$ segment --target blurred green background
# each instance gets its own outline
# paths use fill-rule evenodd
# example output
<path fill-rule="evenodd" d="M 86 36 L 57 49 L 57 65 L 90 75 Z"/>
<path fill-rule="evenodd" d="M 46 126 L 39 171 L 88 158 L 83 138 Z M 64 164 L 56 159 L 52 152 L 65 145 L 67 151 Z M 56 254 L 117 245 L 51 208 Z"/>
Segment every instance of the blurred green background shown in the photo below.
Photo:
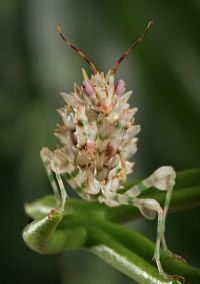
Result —
<path fill-rule="evenodd" d="M 59 119 L 56 109 L 63 104 L 59 95 L 59 91 L 71 91 L 75 80 L 79 85 L 82 79 L 81 70 L 82 65 L 90 72 L 86 63 L 72 50 L 66 47 L 55 32 L 55 26 L 60 22 L 65 35 L 91 58 L 99 70 L 106 71 L 111 68 L 118 58 L 143 31 L 149 20 L 154 20 L 155 24 L 146 38 L 121 65 L 117 77 L 126 79 L 127 89 L 134 89 L 131 104 L 138 107 L 137 121 L 142 125 L 142 131 L 139 137 L 139 150 L 135 158 L 136 164 L 134 177 L 143 178 L 161 165 L 173 165 L 177 171 L 200 166 L 200 38 L 199 34 L 200 20 L 200 4 L 199 0 L 181 1 L 161 1 L 129 0 L 101 1 L 87 0 L 83 1 L 63 0 L 24 0 L 18 1 L 0 0 L 1 37 L 0 56 L 1 60 L 0 109 L 0 117 L 1 129 L 0 133 L 1 181 L 1 227 L 0 234 L 1 256 L 1 283 L 36 283 L 57 284 L 122 283 L 126 284 L 134 282 L 87 252 L 69 252 L 62 255 L 48 256 L 41 256 L 27 249 L 21 237 L 21 232 L 29 220 L 25 215 L 23 205 L 52 191 L 39 158 L 39 151 L 42 146 L 55 147 L 57 142 L 51 133 Z M 168 216 L 166 235 L 169 247 L 175 252 L 182 255 L 193 265 L 200 266 L 199 256 L 200 250 L 199 242 L 200 236 L 200 211 L 198 208 Z M 131 226 L 155 240 L 156 223 L 143 219 Z"/>

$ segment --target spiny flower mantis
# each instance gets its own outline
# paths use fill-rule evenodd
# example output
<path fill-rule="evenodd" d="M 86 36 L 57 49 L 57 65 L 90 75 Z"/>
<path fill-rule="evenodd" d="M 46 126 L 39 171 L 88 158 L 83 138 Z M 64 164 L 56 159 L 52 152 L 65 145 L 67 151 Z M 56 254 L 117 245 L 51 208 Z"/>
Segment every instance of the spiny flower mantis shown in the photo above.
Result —
<path fill-rule="evenodd" d="M 130 46 L 118 60 L 112 69 L 106 75 L 102 72 L 98 72 L 95 66 L 89 58 L 80 50 L 64 37 L 59 26 L 57 27 L 57 31 L 65 43 L 76 51 L 89 65 L 93 73 L 90 78 L 83 68 L 83 82 L 80 88 L 76 83 L 71 94 L 61 93 L 66 105 L 58 111 L 62 119 L 62 124 L 57 127 L 55 134 L 60 141 L 60 146 L 56 149 L 52 151 L 47 148 L 43 148 L 40 154 L 57 201 L 57 208 L 50 211 L 47 217 L 39 221 L 35 221 L 26 228 L 23 235 L 25 242 L 34 250 L 47 253 L 60 251 L 60 242 L 64 242 L 66 236 L 60 234 L 58 240 L 52 239 L 51 236 L 54 232 L 55 227 L 61 219 L 65 208 L 67 195 L 62 178 L 66 178 L 71 187 L 75 190 L 82 199 L 89 201 L 95 201 L 106 204 L 107 206 L 112 207 L 123 205 L 132 205 L 138 207 L 142 215 L 149 219 L 153 219 L 158 215 L 157 235 L 154 256 L 160 274 L 167 277 L 163 270 L 160 260 L 160 247 L 162 243 L 163 249 L 168 251 L 164 236 L 166 216 L 169 206 L 176 175 L 174 169 L 170 166 L 164 166 L 159 168 L 151 175 L 138 184 L 132 187 L 124 193 L 118 192 L 122 182 L 126 181 L 127 174 L 131 173 L 134 164 L 128 160 L 135 154 L 137 147 L 137 139 L 136 137 L 140 130 L 140 126 L 135 124 L 134 118 L 137 108 L 131 108 L 127 102 L 133 91 L 126 92 L 125 82 L 121 79 L 115 83 L 115 75 L 120 64 L 128 55 L 142 40 L 148 31 L 153 22 L 149 22 L 145 31 L 134 44 Z M 149 199 L 139 198 L 140 194 L 153 187 L 167 192 L 163 210 L 157 201 L 153 199 Z M 40 232 L 40 238 L 45 238 L 46 242 L 45 249 L 41 241 L 41 246 L 36 248 L 34 240 L 39 238 L 38 232 Z"/>

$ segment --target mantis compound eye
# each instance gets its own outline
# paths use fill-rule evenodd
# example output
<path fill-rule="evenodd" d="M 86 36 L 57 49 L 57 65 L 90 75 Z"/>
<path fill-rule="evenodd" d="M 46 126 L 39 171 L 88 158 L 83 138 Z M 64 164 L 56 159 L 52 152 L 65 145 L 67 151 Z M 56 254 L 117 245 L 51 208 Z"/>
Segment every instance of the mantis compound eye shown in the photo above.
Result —
<path fill-rule="evenodd" d="M 85 80 L 85 82 L 84 80 L 81 88 L 84 92 L 85 93 L 89 96 L 91 97 L 92 96 L 95 94 L 94 88 L 92 87 L 89 81 L 90 80 Z"/>
<path fill-rule="evenodd" d="M 115 88 L 114 88 L 116 96 L 120 97 L 125 91 L 126 90 L 126 86 L 124 80 L 120 79 L 115 86 Z"/>

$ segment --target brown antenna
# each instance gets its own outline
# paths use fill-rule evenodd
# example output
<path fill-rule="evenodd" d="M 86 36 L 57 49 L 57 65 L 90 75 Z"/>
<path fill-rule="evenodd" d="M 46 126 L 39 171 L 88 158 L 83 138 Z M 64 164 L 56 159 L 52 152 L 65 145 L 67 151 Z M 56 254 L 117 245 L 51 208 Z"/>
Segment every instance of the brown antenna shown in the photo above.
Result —
<path fill-rule="evenodd" d="M 112 70 L 112 71 L 113 76 L 116 72 L 120 64 L 129 54 L 132 50 L 133 49 L 140 43 L 147 33 L 153 23 L 153 21 L 150 21 L 147 26 L 145 30 L 141 36 L 136 40 L 136 42 L 131 45 L 123 54 L 118 60 L 115 64 Z"/>
<path fill-rule="evenodd" d="M 93 73 L 95 74 L 97 73 L 97 69 L 96 68 L 90 59 L 78 48 L 73 45 L 70 41 L 65 38 L 61 31 L 61 29 L 60 25 L 57 25 L 56 30 L 57 32 L 61 37 L 65 43 L 76 51 L 89 65 Z"/>

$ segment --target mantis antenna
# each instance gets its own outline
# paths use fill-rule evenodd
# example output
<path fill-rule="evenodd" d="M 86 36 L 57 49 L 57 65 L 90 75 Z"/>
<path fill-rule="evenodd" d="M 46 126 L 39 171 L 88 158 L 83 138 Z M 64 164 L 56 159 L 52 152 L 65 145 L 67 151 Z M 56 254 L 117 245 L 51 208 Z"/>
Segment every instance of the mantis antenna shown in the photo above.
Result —
<path fill-rule="evenodd" d="M 149 30 L 151 26 L 153 23 L 153 21 L 150 21 L 147 26 L 145 30 L 141 36 L 129 47 L 117 61 L 114 66 L 112 70 L 112 74 L 114 75 L 117 71 L 118 68 L 121 63 L 129 54 L 142 40 L 145 36 Z"/>
<path fill-rule="evenodd" d="M 97 73 L 97 69 L 96 68 L 90 59 L 78 48 L 73 45 L 69 40 L 65 38 L 63 34 L 62 35 L 61 26 L 59 25 L 57 25 L 56 30 L 59 35 L 60 35 L 64 42 L 78 53 L 89 65 L 93 73 L 95 74 Z"/>

